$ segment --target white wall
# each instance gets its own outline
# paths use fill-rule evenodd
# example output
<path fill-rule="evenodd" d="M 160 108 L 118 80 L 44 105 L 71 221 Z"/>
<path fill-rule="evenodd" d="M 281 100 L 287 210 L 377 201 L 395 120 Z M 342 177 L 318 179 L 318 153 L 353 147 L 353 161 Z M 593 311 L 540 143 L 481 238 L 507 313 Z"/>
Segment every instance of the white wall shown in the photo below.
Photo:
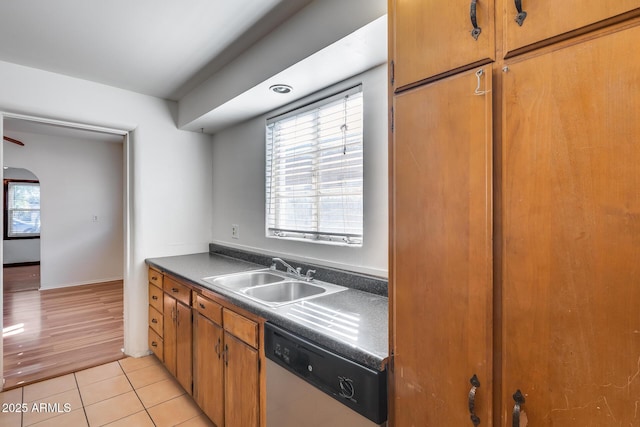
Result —
<path fill-rule="evenodd" d="M 125 352 L 137 356 L 147 352 L 147 282 L 145 258 L 207 251 L 211 236 L 209 230 L 211 214 L 211 136 L 178 130 L 175 125 L 176 103 L 171 102 L 91 82 L 0 61 L 0 111 L 50 118 L 132 131 L 129 146 L 128 158 L 131 163 L 131 251 L 129 259 L 125 260 Z M 187 221 L 185 212 L 189 213 Z"/>
<path fill-rule="evenodd" d="M 30 262 L 40 262 L 40 238 L 36 239 L 27 239 L 3 240 L 3 247 L 4 251 L 2 260 L 4 264 L 10 264 Z M 20 168 L 9 168 L 4 170 L 4 179 L 33 180 L 38 180 L 38 177 L 28 170 Z"/>
<path fill-rule="evenodd" d="M 214 135 L 213 154 L 213 242 L 274 255 L 282 255 L 319 264 L 387 277 L 388 273 L 388 183 L 387 124 L 388 120 L 387 97 L 387 65 L 382 65 L 291 105 L 302 105 L 362 82 L 363 88 L 364 112 L 364 240 L 361 248 L 331 246 L 306 242 L 279 240 L 265 237 L 265 119 L 290 109 L 290 106 L 245 122 Z M 231 238 L 231 224 L 238 224 L 240 228 L 240 239 Z"/>
<path fill-rule="evenodd" d="M 12 144 L 4 146 L 4 166 L 24 167 L 35 173 L 41 181 L 41 289 L 46 289 L 123 279 L 124 246 L 123 241 L 123 144 L 20 132 L 12 132 L 15 137 L 26 143 L 23 147 Z M 92 220 L 97 215 L 97 221 Z"/>

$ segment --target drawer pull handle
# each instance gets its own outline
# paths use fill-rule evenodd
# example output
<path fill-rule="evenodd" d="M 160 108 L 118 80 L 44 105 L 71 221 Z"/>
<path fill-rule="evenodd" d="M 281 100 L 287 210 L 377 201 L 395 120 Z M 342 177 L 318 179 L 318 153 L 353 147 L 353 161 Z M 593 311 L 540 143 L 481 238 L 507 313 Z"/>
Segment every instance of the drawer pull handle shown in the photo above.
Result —
<path fill-rule="evenodd" d="M 156 347 L 158 346 L 157 342 L 153 341 L 151 344 L 152 347 Z"/>
<path fill-rule="evenodd" d="M 477 0 L 472 0 L 470 6 L 470 18 L 473 28 L 471 32 L 472 37 L 476 40 L 478 40 L 479 34 L 480 36 L 482 30 L 481 29 L 477 24 Z"/>
<path fill-rule="evenodd" d="M 469 380 L 472 386 L 469 392 L 468 399 L 468 405 L 470 414 L 470 418 L 473 424 L 473 425 L 477 427 L 480 423 L 480 419 L 475 413 L 475 398 L 477 390 L 480 386 L 479 380 L 476 374 Z"/>
<path fill-rule="evenodd" d="M 152 323 L 157 324 L 158 322 L 159 321 L 155 318 L 152 318 Z"/>
<path fill-rule="evenodd" d="M 527 12 L 522 10 L 522 0 L 515 0 L 515 6 L 518 12 L 515 19 L 516 23 L 520 26 L 522 26 L 524 21 L 525 20 L 527 16 Z"/>
<path fill-rule="evenodd" d="M 199 306 L 201 309 L 205 309 L 206 308 L 204 304 L 200 303 L 199 302 Z"/>
<path fill-rule="evenodd" d="M 154 295 L 152 296 L 152 300 L 158 300 L 158 296 Z"/>
<path fill-rule="evenodd" d="M 179 289 L 174 287 L 170 290 L 174 293 L 178 293 L 179 291 Z"/>
<path fill-rule="evenodd" d="M 525 403 L 525 399 L 523 395 L 519 389 L 513 394 L 513 398 L 515 403 L 513 410 L 512 419 L 512 427 L 520 427 L 521 406 Z"/>
<path fill-rule="evenodd" d="M 151 280 L 153 281 L 157 281 L 158 279 L 158 277 L 156 276 L 152 276 Z"/>

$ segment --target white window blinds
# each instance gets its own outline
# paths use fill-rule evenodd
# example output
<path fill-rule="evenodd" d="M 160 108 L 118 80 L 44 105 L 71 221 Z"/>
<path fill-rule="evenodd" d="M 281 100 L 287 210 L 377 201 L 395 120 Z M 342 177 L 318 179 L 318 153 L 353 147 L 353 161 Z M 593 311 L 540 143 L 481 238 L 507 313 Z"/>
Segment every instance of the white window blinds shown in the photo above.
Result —
<path fill-rule="evenodd" d="M 6 205 L 7 219 L 5 233 L 5 238 L 31 238 L 40 236 L 40 184 L 36 182 L 9 181 L 6 188 Z"/>
<path fill-rule="evenodd" d="M 347 91 L 267 121 L 266 134 L 266 237 L 308 240 L 357 246 L 362 246 L 363 228 L 363 102 L 361 85 Z"/>

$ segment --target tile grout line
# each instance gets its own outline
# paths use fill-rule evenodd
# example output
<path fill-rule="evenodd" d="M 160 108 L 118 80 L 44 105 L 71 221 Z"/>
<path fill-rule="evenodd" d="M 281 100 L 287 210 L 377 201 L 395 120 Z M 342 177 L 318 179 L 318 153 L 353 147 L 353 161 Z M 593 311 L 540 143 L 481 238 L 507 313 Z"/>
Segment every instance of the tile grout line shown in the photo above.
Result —
<path fill-rule="evenodd" d="M 85 416 L 85 419 L 87 423 L 87 426 L 91 427 L 90 426 L 90 425 L 86 411 L 83 399 L 82 394 L 80 391 L 78 382 L 76 374 L 76 372 L 73 373 L 74 381 L 75 381 L 78 392 L 78 393 L 82 407 L 83 412 Z"/>
<path fill-rule="evenodd" d="M 155 427 L 156 427 L 156 425 L 155 421 L 142 401 L 139 396 L 136 389 L 129 378 L 128 374 L 124 369 L 121 364 L 119 360 L 118 363 L 124 374 L 127 380 L 131 386 L 134 393 L 135 393 L 136 397 L 140 402 L 146 413 L 154 426 Z"/>

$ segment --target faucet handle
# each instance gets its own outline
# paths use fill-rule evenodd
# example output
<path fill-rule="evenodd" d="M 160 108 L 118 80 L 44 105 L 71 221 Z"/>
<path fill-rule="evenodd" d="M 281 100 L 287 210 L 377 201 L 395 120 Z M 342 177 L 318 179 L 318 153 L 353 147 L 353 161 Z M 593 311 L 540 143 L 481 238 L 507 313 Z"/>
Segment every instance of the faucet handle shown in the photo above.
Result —
<path fill-rule="evenodd" d="M 309 281 L 313 279 L 313 274 L 316 273 L 316 270 L 310 269 L 308 269 L 306 273 L 305 278 L 308 282 Z"/>

